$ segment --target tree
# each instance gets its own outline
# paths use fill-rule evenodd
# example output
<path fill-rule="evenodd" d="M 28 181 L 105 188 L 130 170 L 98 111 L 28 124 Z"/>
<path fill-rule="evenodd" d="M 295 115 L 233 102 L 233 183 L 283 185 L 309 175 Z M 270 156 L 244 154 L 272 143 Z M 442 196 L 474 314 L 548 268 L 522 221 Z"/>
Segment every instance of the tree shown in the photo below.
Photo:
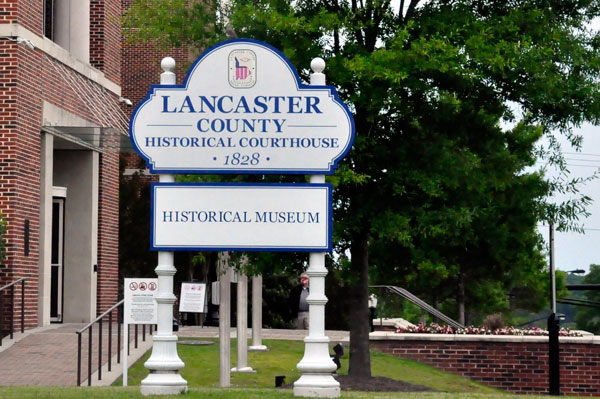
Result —
<path fill-rule="evenodd" d="M 600 334 L 600 309 L 596 308 L 590 308 L 586 307 L 576 313 L 575 320 L 578 328 L 596 334 Z M 590 266 L 590 270 L 588 274 L 586 274 L 582 282 L 584 284 L 600 284 L 600 265 L 592 264 Z M 593 302 L 600 303 L 600 292 L 596 290 L 585 292 L 585 299 Z"/>
<path fill-rule="evenodd" d="M 148 177 L 138 173 L 125 177 L 123 173 L 127 162 L 126 158 L 122 156 L 120 160 L 119 203 L 119 264 L 120 282 L 125 277 L 137 276 L 144 277 L 154 277 L 154 269 L 157 264 L 157 256 L 155 252 L 150 252 L 150 185 L 151 181 Z M 139 165 L 142 169 L 144 165 Z"/>
<path fill-rule="evenodd" d="M 585 26 L 599 13 L 597 1 L 514 0 L 503 2 L 480 0 L 415 0 L 394 2 L 387 0 L 232 0 L 224 10 L 217 1 L 145 0 L 134 3 L 124 21 L 132 36 L 203 48 L 224 39 L 232 26 L 238 36 L 263 40 L 282 50 L 298 68 L 304 68 L 315 55 L 326 58 L 328 83 L 334 85 L 354 113 L 357 135 L 353 149 L 331 180 L 336 186 L 336 243 L 341 266 L 346 268 L 353 315 L 349 374 L 358 377 L 370 376 L 367 299 L 370 269 L 381 276 L 398 276 L 396 280 L 427 288 L 439 303 L 452 297 L 462 318 L 467 319 L 468 304 L 479 300 L 481 310 L 505 306 L 506 291 L 523 284 L 535 293 L 535 284 L 544 266 L 540 236 L 535 232 L 537 220 L 551 220 L 562 229 L 581 214 L 590 198 L 583 197 L 554 206 L 546 200 L 555 191 L 576 189 L 575 182 L 547 181 L 542 173 L 526 169 L 534 164 L 533 144 L 541 136 L 553 137 L 554 132 L 562 133 L 578 144 L 570 129 L 585 121 L 598 122 L 600 94 L 598 90 L 598 37 Z M 554 141 L 550 151 L 541 154 L 564 167 Z M 524 111 L 520 116 L 511 109 L 513 103 Z M 503 127 L 502 121 L 514 122 L 514 127 Z M 305 78 L 308 70 L 299 69 Z"/>

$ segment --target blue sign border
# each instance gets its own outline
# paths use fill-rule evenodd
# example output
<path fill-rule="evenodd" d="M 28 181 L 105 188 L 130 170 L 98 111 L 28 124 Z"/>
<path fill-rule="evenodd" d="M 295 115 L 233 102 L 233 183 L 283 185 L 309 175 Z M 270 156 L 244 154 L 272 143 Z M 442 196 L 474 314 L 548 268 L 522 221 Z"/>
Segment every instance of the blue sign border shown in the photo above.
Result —
<path fill-rule="evenodd" d="M 191 250 L 206 251 L 243 251 L 266 252 L 270 251 L 279 252 L 331 252 L 333 248 L 332 240 L 333 230 L 333 217 L 332 196 L 333 186 L 328 183 L 223 183 L 159 183 L 153 182 L 151 186 L 150 245 L 150 249 L 156 251 L 187 251 Z M 328 204 L 327 208 L 328 214 L 325 218 L 327 222 L 327 247 L 299 247 L 295 246 L 281 247 L 263 246 L 265 247 L 247 246 L 238 246 L 234 247 L 224 246 L 155 246 L 155 191 L 157 187 L 175 187 L 184 188 L 189 187 L 218 188 L 228 187 L 284 189 L 297 188 L 326 188 Z"/>
<path fill-rule="evenodd" d="M 152 85 L 146 97 L 137 105 L 132 114 L 129 126 L 130 140 L 135 150 L 145 161 L 151 173 L 196 174 L 333 174 L 338 165 L 338 162 L 345 157 L 352 147 L 355 137 L 355 126 L 353 116 L 346 104 L 341 101 L 334 86 L 308 85 L 303 84 L 295 68 L 284 54 L 272 46 L 264 42 L 252 39 L 232 39 L 217 44 L 204 51 L 192 65 L 189 70 L 182 85 Z M 161 167 L 156 169 L 151 161 L 140 149 L 136 144 L 133 138 L 133 125 L 139 109 L 155 95 L 157 90 L 178 88 L 187 89 L 189 80 L 196 66 L 214 51 L 222 47 L 238 43 L 250 43 L 261 46 L 271 51 L 285 62 L 295 78 L 298 90 L 328 90 L 330 95 L 336 103 L 342 106 L 350 123 L 351 128 L 350 139 L 344 151 L 330 164 L 328 169 L 236 169 L 200 169 L 192 168 L 188 169 Z"/>

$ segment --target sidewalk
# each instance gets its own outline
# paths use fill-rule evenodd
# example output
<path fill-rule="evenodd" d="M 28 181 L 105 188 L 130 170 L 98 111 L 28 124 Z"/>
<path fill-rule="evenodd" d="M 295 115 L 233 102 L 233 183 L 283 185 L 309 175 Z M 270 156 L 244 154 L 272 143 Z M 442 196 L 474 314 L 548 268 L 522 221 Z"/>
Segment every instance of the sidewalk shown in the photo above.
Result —
<path fill-rule="evenodd" d="M 308 330 L 274 329 L 266 329 L 262 328 L 262 339 L 302 340 L 308 335 Z M 219 331 L 217 327 L 183 326 L 178 332 L 174 333 L 180 337 L 199 338 L 219 338 Z M 326 330 L 325 335 L 330 338 L 330 343 L 341 342 L 345 344 L 349 343 L 349 331 Z M 231 338 L 237 338 L 237 332 L 234 326 L 231 330 Z M 252 331 L 249 327 L 247 331 L 247 336 L 251 343 L 252 335 Z"/>
<path fill-rule="evenodd" d="M 75 332 L 84 326 L 84 324 L 54 324 L 50 326 L 27 331 L 23 335 L 15 336 L 15 341 L 5 339 L 0 350 L 0 386 L 14 386 L 18 385 L 35 386 L 75 386 L 77 382 L 77 336 Z M 98 357 L 98 327 L 94 326 L 92 353 L 92 386 L 111 385 L 122 373 L 122 363 L 116 363 L 117 328 L 113 326 L 112 372 L 108 372 L 107 360 L 108 360 L 107 348 L 108 328 L 105 323 L 103 330 L 102 380 L 98 381 L 97 375 Z M 262 329 L 262 339 L 303 340 L 309 331 L 303 330 Z M 176 333 L 179 337 L 194 338 L 219 338 L 218 327 L 201 327 L 191 326 L 182 328 Z M 148 350 L 152 348 L 152 337 L 146 332 L 146 342 L 142 341 L 140 332 L 137 351 L 133 347 L 133 339 L 130 344 L 131 353 L 127 360 L 130 367 Z M 84 333 L 82 339 L 82 355 L 81 386 L 87 385 L 88 345 L 88 334 Z M 349 335 L 347 331 L 325 331 L 331 342 L 349 342 Z M 236 328 L 231 328 L 231 337 L 236 338 Z M 251 329 L 248 329 L 247 336 L 251 339 Z"/>
<path fill-rule="evenodd" d="M 16 335 L 13 341 L 7 339 L 3 340 L 3 345 L 0 349 L 0 386 L 15 386 L 19 385 L 34 386 L 77 386 L 77 358 L 78 342 L 76 332 L 86 324 L 52 324 L 52 325 L 27 331 L 22 335 Z M 102 367 L 102 380 L 98 381 L 97 375 L 98 363 L 98 326 L 94 325 L 92 345 L 92 386 L 109 385 L 122 375 L 122 363 L 116 363 L 117 339 L 117 327 L 113 324 L 112 335 L 112 372 L 108 373 L 108 327 L 105 322 L 103 330 Z M 129 365 L 135 363 L 152 345 L 151 335 L 146 334 L 146 342 L 142 341 L 140 332 L 137 351 L 133 346 L 133 337 L 130 345 L 131 351 L 128 359 Z M 81 386 L 87 385 L 88 363 L 88 336 L 87 332 L 82 335 Z M 135 329 L 131 328 L 131 338 Z"/>

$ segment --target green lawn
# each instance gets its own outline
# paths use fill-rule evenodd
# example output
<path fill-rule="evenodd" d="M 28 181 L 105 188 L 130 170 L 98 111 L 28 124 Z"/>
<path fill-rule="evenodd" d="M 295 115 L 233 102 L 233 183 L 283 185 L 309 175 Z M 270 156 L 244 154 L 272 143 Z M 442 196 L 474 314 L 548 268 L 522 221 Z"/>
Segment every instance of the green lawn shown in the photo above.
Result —
<path fill-rule="evenodd" d="M 0 389 L 0 398 L 5 399 L 131 399 L 139 399 L 148 398 L 141 395 L 139 387 L 98 387 L 86 388 L 72 387 L 68 388 L 58 387 L 34 387 L 8 387 Z M 167 399 L 295 399 L 291 390 L 267 389 L 245 389 L 191 388 L 187 394 L 181 395 L 158 396 L 154 398 Z M 351 392 L 343 391 L 340 399 L 508 399 L 518 397 L 524 399 L 550 399 L 556 397 L 544 396 L 520 396 L 511 394 L 453 393 L 381 393 Z M 566 399 L 575 397 L 562 397 Z"/>
<path fill-rule="evenodd" d="M 222 389 L 218 387 L 218 343 L 208 346 L 178 345 L 178 353 L 186 365 L 181 373 L 188 382 L 190 390 L 186 395 L 162 396 L 156 398 L 204 399 L 294 399 L 292 389 L 273 389 L 275 375 L 286 375 L 286 383 L 292 383 L 301 376 L 296 369 L 296 365 L 303 355 L 305 344 L 301 341 L 264 340 L 270 351 L 261 353 L 249 352 L 249 365 L 258 371 L 254 374 L 231 374 L 232 388 Z M 513 394 L 505 394 L 471 381 L 433 368 L 422 364 L 373 351 L 371 356 L 372 372 L 374 376 L 384 376 L 430 387 L 442 392 L 428 393 L 387 393 L 342 391 L 341 399 L 504 399 L 518 397 L 528 399 L 554 398 L 547 396 L 521 396 Z M 149 373 L 142 365 L 150 353 L 129 369 L 129 387 L 124 388 L 119 386 L 91 388 L 83 387 L 0 387 L 0 399 L 142 399 L 139 383 Z M 346 354 L 342 360 L 342 368 L 339 374 L 346 374 L 348 359 Z M 235 366 L 235 340 L 232 340 L 232 366 Z M 121 385 L 120 380 L 114 385 Z"/>
<path fill-rule="evenodd" d="M 276 375 L 284 375 L 286 384 L 292 383 L 301 376 L 295 367 L 304 354 L 304 342 L 300 341 L 276 340 L 265 340 L 264 344 L 269 348 L 269 352 L 248 352 L 248 365 L 258 372 L 253 374 L 231 374 L 231 386 L 237 388 L 273 388 Z M 377 376 L 383 376 L 412 383 L 426 386 L 438 391 L 448 392 L 497 393 L 497 391 L 478 383 L 434 368 L 420 363 L 373 351 L 371 359 L 372 365 L 372 375 Z M 210 387 L 219 387 L 218 367 L 219 349 L 217 340 L 214 345 L 204 346 L 178 345 L 178 351 L 179 355 L 186 365 L 180 374 L 188 381 L 189 388 Z M 147 376 L 148 370 L 143 367 L 143 362 L 149 357 L 149 353 L 129 369 L 128 385 L 140 385 L 140 381 Z M 341 361 L 343 367 L 337 372 L 347 375 L 348 359 L 347 349 Z M 236 341 L 232 339 L 232 367 L 236 366 Z M 122 385 L 120 379 L 116 385 Z"/>

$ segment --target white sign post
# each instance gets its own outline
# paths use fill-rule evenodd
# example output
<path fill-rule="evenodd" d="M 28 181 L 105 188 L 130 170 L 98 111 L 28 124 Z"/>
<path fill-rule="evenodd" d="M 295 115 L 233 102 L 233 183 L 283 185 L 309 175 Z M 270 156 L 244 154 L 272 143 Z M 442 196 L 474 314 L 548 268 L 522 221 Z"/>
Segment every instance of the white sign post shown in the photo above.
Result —
<path fill-rule="evenodd" d="M 340 383 L 333 378 L 331 373 L 335 371 L 336 367 L 329 354 L 329 337 L 325 336 L 325 306 L 328 300 L 325 294 L 325 277 L 328 272 L 325 266 L 325 252 L 312 252 L 309 256 L 309 265 L 307 272 L 310 278 L 310 291 L 307 301 L 309 308 L 309 335 L 304 339 L 305 345 L 305 352 L 304 356 L 297 366 L 302 375 L 293 385 L 294 396 L 317 397 L 340 397 Z M 313 71 L 311 75 L 311 85 L 325 85 L 325 76 L 322 72 L 325 68 L 325 62 L 318 57 L 311 62 L 311 67 Z M 312 175 L 309 180 L 313 184 L 322 184 L 325 180 L 325 175 Z"/>
<path fill-rule="evenodd" d="M 152 356 L 146 364 L 152 373 L 142 382 L 142 394 L 175 393 L 187 390 L 187 384 L 177 372 L 183 365 L 177 354 L 168 307 L 173 303 L 173 250 L 310 251 L 308 274 L 311 278 L 311 292 L 309 296 L 310 327 L 304 357 L 297 366 L 303 374 L 294 384 L 295 396 L 336 397 L 340 395 L 339 383 L 330 375 L 336 369 L 328 354 L 329 339 L 324 334 L 324 310 L 327 299 L 324 294 L 325 253 L 332 250 L 331 187 L 325 183 L 325 175 L 333 174 L 339 162 L 351 149 L 355 131 L 352 115 L 333 87 L 325 85 L 324 62 L 320 57 L 312 61 L 311 85 L 305 85 L 287 58 L 269 44 L 247 39 L 234 39 L 219 44 L 205 51 L 192 66 L 183 85 L 175 85 L 174 60 L 164 58 L 160 86 L 154 86 L 133 113 L 130 126 L 132 144 L 154 173 L 183 173 L 310 174 L 310 184 L 268 185 L 215 184 L 209 185 L 175 185 L 172 175 L 160 175 L 160 183 L 153 186 L 152 248 L 159 251 L 159 330 L 155 336 Z M 228 304 L 221 298 L 220 324 L 229 316 Z M 229 386 L 228 373 L 220 376 L 220 386 Z M 221 350 L 221 368 L 228 363 L 227 352 Z"/>
<path fill-rule="evenodd" d="M 129 343 L 128 328 L 130 324 L 157 324 L 157 303 L 155 299 L 158 288 L 158 279 L 154 278 L 124 278 L 124 316 L 123 339 L 123 386 L 127 386 L 128 372 L 128 347 Z"/>
<path fill-rule="evenodd" d="M 176 271 L 173 252 L 165 251 L 158 251 L 158 264 L 155 269 L 159 282 L 159 292 L 157 297 L 158 307 L 158 315 L 157 332 L 153 336 L 153 345 L 151 357 L 143 364 L 151 372 L 141 383 L 141 393 L 146 396 L 160 394 L 178 394 L 187 391 L 187 381 L 179 374 L 179 370 L 184 367 L 184 363 L 180 359 L 177 352 L 177 336 L 173 334 L 173 308 L 176 298 L 173 292 L 173 277 Z M 174 72 L 175 62 L 171 57 L 165 57 L 160 64 L 164 71 L 161 75 L 161 85 L 174 85 L 176 81 Z M 174 183 L 174 176 L 169 174 L 161 174 L 158 179 L 162 183 Z"/>

